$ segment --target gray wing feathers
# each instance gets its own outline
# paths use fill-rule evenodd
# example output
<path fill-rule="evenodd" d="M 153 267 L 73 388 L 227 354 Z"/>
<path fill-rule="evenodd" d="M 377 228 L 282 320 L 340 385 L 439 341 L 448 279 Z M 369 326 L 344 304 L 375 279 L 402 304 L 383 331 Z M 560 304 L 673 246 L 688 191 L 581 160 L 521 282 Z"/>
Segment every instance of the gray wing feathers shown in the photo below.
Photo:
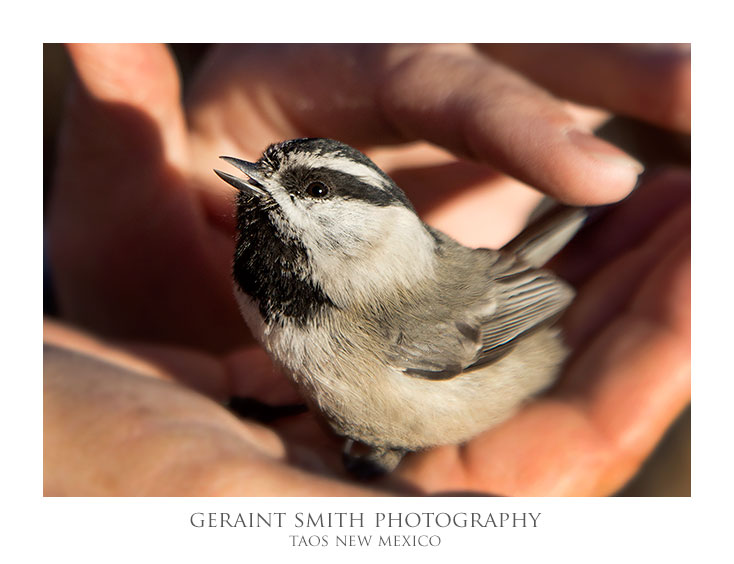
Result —
<path fill-rule="evenodd" d="M 546 271 L 530 269 L 498 278 L 492 287 L 495 293 L 493 298 L 489 298 L 457 317 L 433 324 L 425 324 L 410 331 L 403 332 L 395 339 L 390 361 L 410 376 L 436 380 L 450 379 L 462 373 L 487 364 L 503 356 L 513 347 L 517 339 L 554 321 L 572 300 L 574 292 L 567 284 Z M 481 316 L 478 311 L 485 310 L 493 301 L 495 306 L 491 315 Z"/>
<path fill-rule="evenodd" d="M 528 270 L 523 278 L 513 277 L 511 284 L 502 283 L 501 279 L 496 283 L 500 289 L 497 312 L 492 316 L 484 320 L 481 325 L 481 347 L 476 358 L 465 370 L 484 365 L 504 355 L 516 339 L 552 322 L 562 313 L 573 298 L 574 292 L 569 286 L 549 273 L 538 270 Z"/>
<path fill-rule="evenodd" d="M 462 281 L 466 286 L 456 286 L 455 292 L 466 308 L 458 311 L 445 304 L 437 304 L 433 324 L 421 316 L 422 323 L 406 327 L 394 338 L 389 362 L 410 376 L 436 380 L 448 379 L 497 360 L 509 352 L 520 338 L 555 321 L 573 299 L 575 293 L 571 287 L 548 271 L 538 269 L 537 265 L 544 263 L 564 245 L 580 227 L 586 216 L 586 211 L 577 208 L 561 207 L 553 210 L 538 220 L 499 252 L 480 249 L 473 251 L 478 260 L 486 261 L 486 275 L 472 279 L 468 276 Z M 466 293 L 467 299 L 462 302 L 460 296 Z"/>
<path fill-rule="evenodd" d="M 480 346 L 479 337 L 479 331 L 475 330 L 474 339 L 452 323 L 439 323 L 423 330 L 417 328 L 404 339 L 402 333 L 396 341 L 389 361 L 407 374 L 412 376 L 435 380 L 449 379 L 463 372 L 468 363 L 475 357 Z M 397 343 L 403 340 L 403 344 Z"/>

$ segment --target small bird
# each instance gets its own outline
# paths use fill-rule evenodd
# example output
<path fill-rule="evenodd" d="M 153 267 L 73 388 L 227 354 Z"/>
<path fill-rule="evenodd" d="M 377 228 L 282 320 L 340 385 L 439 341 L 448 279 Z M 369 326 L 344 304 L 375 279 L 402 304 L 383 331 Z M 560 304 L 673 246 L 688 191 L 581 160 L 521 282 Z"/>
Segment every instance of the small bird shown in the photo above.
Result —
<path fill-rule="evenodd" d="M 345 438 L 344 461 L 348 469 L 363 476 L 392 471 L 406 453 L 440 445 L 462 443 L 508 418 L 523 401 L 552 385 L 568 352 L 554 323 L 572 301 L 574 289 L 541 266 L 571 238 L 586 218 L 583 209 L 563 207 L 542 217 L 500 250 L 468 248 L 421 221 L 402 189 L 363 153 L 339 141 L 306 137 L 271 145 L 257 162 L 220 157 L 247 175 L 247 180 L 215 170 L 220 177 L 237 189 L 237 239 L 233 265 L 235 292 L 244 320 L 274 361 L 298 386 L 310 407 L 316 410 L 336 433 Z M 354 442 L 362 444 L 360 455 L 354 454 Z"/>

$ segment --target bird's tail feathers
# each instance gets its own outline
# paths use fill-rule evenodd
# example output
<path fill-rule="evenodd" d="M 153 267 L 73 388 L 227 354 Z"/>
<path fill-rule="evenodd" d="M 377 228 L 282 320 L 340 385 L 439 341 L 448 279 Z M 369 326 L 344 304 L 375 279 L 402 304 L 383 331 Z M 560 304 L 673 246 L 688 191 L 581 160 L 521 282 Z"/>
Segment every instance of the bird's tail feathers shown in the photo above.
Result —
<path fill-rule="evenodd" d="M 531 221 L 521 233 L 505 245 L 502 250 L 516 255 L 534 267 L 541 267 L 562 249 L 581 227 L 588 215 L 587 209 L 567 206 L 560 204 L 556 204 L 535 217 L 531 216 Z"/>

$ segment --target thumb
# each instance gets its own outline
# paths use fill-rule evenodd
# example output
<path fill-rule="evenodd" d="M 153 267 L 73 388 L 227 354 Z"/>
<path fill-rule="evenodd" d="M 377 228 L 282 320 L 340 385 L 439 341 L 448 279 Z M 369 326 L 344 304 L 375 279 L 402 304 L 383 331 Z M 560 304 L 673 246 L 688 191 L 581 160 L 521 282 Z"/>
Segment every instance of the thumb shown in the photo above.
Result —
<path fill-rule="evenodd" d="M 173 58 L 163 45 L 85 45 L 70 45 L 68 49 L 76 74 L 66 102 L 59 142 L 53 190 L 49 202 L 46 223 L 51 261 L 55 268 L 54 281 L 60 308 L 66 317 L 93 327 L 108 327 L 114 319 L 114 329 L 134 327 L 139 311 L 119 305 L 124 299 L 137 299 L 141 304 L 152 287 L 164 287 L 162 282 L 151 282 L 157 276 L 163 279 L 176 260 L 168 255 L 174 243 L 160 233 L 171 234 L 170 222 L 184 222 L 194 232 L 193 206 L 185 184 L 186 128 L 179 96 L 180 83 Z"/>
<path fill-rule="evenodd" d="M 173 58 L 164 46 L 148 44 L 111 45 L 80 44 L 67 46 L 76 74 L 66 102 L 63 124 L 59 136 L 58 159 L 49 215 L 49 231 L 53 240 L 52 254 L 59 260 L 60 253 L 68 263 L 75 254 L 82 263 L 93 244 L 104 247 L 111 243 L 102 236 L 110 232 L 109 221 L 124 223 L 139 221 L 153 210 L 161 208 L 162 202 L 180 185 L 186 149 L 185 123 L 179 98 L 180 82 Z"/>
<path fill-rule="evenodd" d="M 174 60 L 166 47 L 159 44 L 73 44 L 66 46 L 79 79 L 69 98 L 67 113 L 70 119 L 66 129 L 73 128 L 73 135 L 66 135 L 67 142 L 73 140 L 78 157 L 93 156 L 92 161 L 108 163 L 111 155 L 115 155 L 116 162 L 135 159 L 136 170 L 153 164 L 151 159 L 177 167 L 184 163 L 186 149 L 185 122 L 180 96 L 180 81 Z"/>

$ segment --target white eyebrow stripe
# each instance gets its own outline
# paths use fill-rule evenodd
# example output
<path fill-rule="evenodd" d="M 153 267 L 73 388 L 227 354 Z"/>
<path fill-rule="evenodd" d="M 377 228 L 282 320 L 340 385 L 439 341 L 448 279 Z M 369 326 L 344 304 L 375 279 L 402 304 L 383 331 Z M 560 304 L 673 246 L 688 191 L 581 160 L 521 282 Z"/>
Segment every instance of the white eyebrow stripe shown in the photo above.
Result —
<path fill-rule="evenodd" d="M 389 182 L 378 172 L 369 166 L 332 153 L 321 155 L 317 155 L 299 152 L 289 154 L 289 162 L 292 164 L 300 164 L 306 166 L 327 168 L 357 177 L 378 188 L 386 188 Z"/>

